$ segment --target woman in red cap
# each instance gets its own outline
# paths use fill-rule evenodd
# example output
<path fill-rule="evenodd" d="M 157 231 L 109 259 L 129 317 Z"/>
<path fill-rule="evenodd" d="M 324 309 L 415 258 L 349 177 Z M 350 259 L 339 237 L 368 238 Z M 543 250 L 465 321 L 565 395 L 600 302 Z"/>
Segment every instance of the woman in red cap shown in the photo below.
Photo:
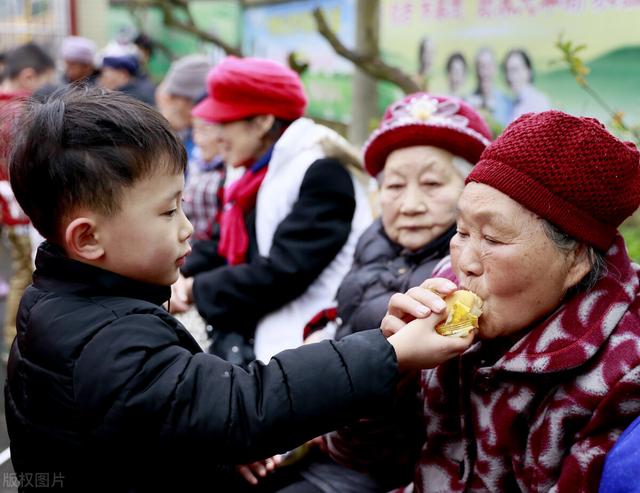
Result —
<path fill-rule="evenodd" d="M 372 220 L 366 193 L 347 169 L 344 157 L 350 154 L 349 144 L 336 133 L 303 117 L 307 102 L 299 75 L 276 62 L 264 59 L 227 57 L 208 73 L 208 97 L 193 109 L 193 115 L 218 126 L 218 149 L 227 166 L 246 169 L 244 174 L 226 189 L 221 213 L 210 240 L 194 244 L 194 249 L 182 271 L 184 276 L 175 287 L 172 310 L 184 310 L 187 302 L 193 301 L 200 314 L 209 325 L 213 338 L 211 351 L 240 364 L 250 362 L 254 356 L 266 362 L 276 352 L 301 345 L 304 325 L 316 312 L 330 304 L 341 280 L 350 267 L 357 238 Z"/>
<path fill-rule="evenodd" d="M 472 290 L 485 301 L 475 343 L 464 354 L 422 374 L 419 381 L 422 398 L 396 412 L 393 423 L 380 417 L 399 436 L 411 438 L 405 441 L 386 440 L 385 433 L 372 434 L 363 423 L 327 438 L 333 457 L 379 476 L 393 477 L 392 471 L 413 472 L 413 492 L 474 491 L 578 492 L 597 491 L 605 456 L 623 430 L 640 412 L 640 269 L 631 262 L 617 227 L 640 206 L 640 154 L 634 144 L 616 139 L 595 119 L 574 117 L 558 111 L 524 114 L 487 148 L 468 177 L 458 204 L 457 231 L 451 241 L 451 262 L 440 267 L 437 277 L 391 300 L 389 311 L 382 324 L 384 330 L 397 331 L 410 319 L 424 317 L 440 298 L 432 292 L 448 293 L 457 287 Z M 411 418 L 421 414 L 421 423 Z"/>

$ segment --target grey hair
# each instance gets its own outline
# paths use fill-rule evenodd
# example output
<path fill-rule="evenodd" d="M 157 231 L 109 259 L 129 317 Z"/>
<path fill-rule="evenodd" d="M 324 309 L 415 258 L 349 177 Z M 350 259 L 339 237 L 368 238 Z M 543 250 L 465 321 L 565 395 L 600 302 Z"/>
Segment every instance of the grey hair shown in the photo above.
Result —
<path fill-rule="evenodd" d="M 600 278 L 607 274 L 607 264 L 605 258 L 605 254 L 591 246 L 585 244 L 569 235 L 553 224 L 546 220 L 542 219 L 543 228 L 547 236 L 559 250 L 568 253 L 583 245 L 590 265 L 590 271 L 574 286 L 569 290 L 567 294 L 575 294 L 576 292 L 585 291 L 592 289 Z"/>
<path fill-rule="evenodd" d="M 454 155 L 452 161 L 453 166 L 463 179 L 466 179 L 472 170 L 473 166 L 470 162 L 461 157 Z"/>

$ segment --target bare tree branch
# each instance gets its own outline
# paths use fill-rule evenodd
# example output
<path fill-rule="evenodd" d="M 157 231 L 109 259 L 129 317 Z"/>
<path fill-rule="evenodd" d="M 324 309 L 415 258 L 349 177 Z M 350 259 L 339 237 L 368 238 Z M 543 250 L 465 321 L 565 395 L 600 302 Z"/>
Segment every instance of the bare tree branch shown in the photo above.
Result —
<path fill-rule="evenodd" d="M 223 49 L 227 55 L 243 56 L 241 50 L 237 47 L 232 46 L 215 34 L 201 29 L 195 23 L 189 8 L 189 2 L 186 0 L 126 0 L 124 3 L 132 6 L 144 8 L 157 8 L 162 12 L 164 20 L 164 24 L 168 27 L 191 34 L 202 40 L 216 45 Z M 175 16 L 175 9 L 180 9 L 185 15 L 187 19 L 186 22 Z"/>
<path fill-rule="evenodd" d="M 337 54 L 349 60 L 360 69 L 372 77 L 378 79 L 390 82 L 398 86 L 407 94 L 419 91 L 420 87 L 410 76 L 401 70 L 385 63 L 378 57 L 368 57 L 357 53 L 347 48 L 338 38 L 328 24 L 321 8 L 317 8 L 313 10 L 313 14 L 318 32 L 327 40 Z"/>
<path fill-rule="evenodd" d="M 132 6 L 130 3 L 126 5 L 139 33 L 145 32 L 145 26 L 139 11 L 137 7 Z M 151 38 L 155 49 L 156 49 L 163 53 L 166 58 L 170 61 L 175 60 L 176 56 L 166 45 L 155 38 Z"/>

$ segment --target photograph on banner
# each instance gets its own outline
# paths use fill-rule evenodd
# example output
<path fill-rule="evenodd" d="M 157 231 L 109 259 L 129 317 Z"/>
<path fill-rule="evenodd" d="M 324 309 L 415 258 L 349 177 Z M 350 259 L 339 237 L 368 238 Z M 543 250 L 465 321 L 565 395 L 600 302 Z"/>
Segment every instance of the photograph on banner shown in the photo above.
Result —
<path fill-rule="evenodd" d="M 640 122 L 640 42 L 636 28 L 640 20 L 640 1 L 616 0 L 448 0 L 381 0 L 381 48 L 386 60 L 412 73 L 422 88 L 437 93 L 453 94 L 464 98 L 482 110 L 490 118 L 495 132 L 523 113 L 554 108 L 576 114 L 594 116 L 607 122 L 611 119 L 604 109 L 578 85 L 561 60 L 562 54 L 555 44 L 560 39 L 587 46 L 579 54 L 591 71 L 588 76 L 589 83 L 611 107 L 625 111 L 625 120 L 634 126 Z"/>

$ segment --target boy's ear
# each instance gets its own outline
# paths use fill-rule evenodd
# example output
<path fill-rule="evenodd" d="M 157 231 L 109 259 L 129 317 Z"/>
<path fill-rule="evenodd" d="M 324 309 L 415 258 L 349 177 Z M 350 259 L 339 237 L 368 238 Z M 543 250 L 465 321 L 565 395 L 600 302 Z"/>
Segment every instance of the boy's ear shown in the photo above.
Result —
<path fill-rule="evenodd" d="M 69 256 L 83 260 L 97 260 L 104 255 L 104 249 L 98 239 L 95 220 L 87 217 L 78 217 L 68 224 L 65 231 L 65 248 Z"/>

